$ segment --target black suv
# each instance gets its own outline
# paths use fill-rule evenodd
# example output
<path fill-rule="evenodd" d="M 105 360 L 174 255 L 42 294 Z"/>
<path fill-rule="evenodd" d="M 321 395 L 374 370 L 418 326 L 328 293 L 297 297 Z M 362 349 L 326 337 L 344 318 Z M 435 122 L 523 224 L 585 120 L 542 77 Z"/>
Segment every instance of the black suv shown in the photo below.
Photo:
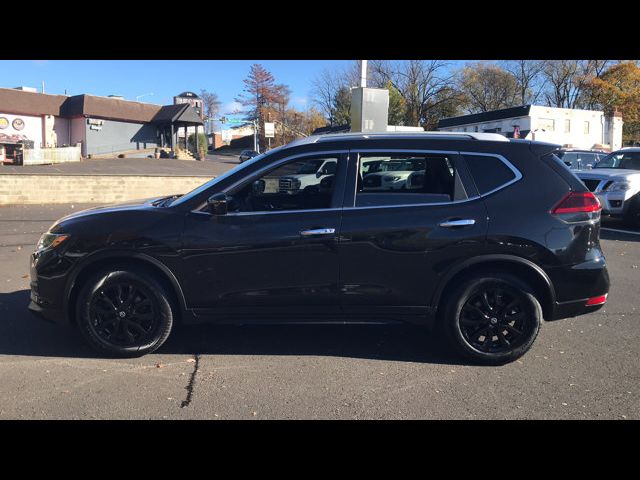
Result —
<path fill-rule="evenodd" d="M 553 153 L 558 145 L 505 138 L 496 134 L 429 133 L 342 134 L 308 137 L 254 158 L 185 195 L 86 210 L 60 219 L 43 235 L 31 260 L 31 309 L 47 317 L 75 324 L 89 343 L 103 353 L 122 356 L 140 355 L 154 351 L 164 343 L 175 323 L 348 322 L 364 323 L 401 321 L 438 327 L 460 352 L 481 362 L 497 364 L 517 359 L 532 346 L 542 322 L 595 311 L 605 303 L 610 282 L 599 242 L 600 205 L 597 199 Z M 294 177 L 306 164 L 335 161 L 334 172 Z M 421 169 L 391 168 L 409 163 Z M 281 179 L 296 179 L 295 190 Z M 368 182 L 368 175 L 376 175 L 376 182 Z M 371 161 L 379 168 L 369 172 Z"/>

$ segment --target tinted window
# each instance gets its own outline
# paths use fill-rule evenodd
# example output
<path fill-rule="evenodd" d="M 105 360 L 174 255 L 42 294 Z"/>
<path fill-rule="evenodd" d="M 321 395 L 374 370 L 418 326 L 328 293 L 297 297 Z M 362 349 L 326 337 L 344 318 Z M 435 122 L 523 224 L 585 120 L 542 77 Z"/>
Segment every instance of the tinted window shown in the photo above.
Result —
<path fill-rule="evenodd" d="M 439 203 L 451 201 L 467 197 L 456 171 L 453 159 L 446 155 L 428 154 L 421 153 L 411 154 L 392 154 L 377 153 L 360 155 L 356 201 L 356 206 L 414 204 L 421 203 Z"/>
<path fill-rule="evenodd" d="M 229 212 L 257 212 L 330 208 L 335 184 L 334 180 L 338 157 L 317 157 L 293 160 L 277 167 L 261 177 L 248 182 L 232 193 L 229 208 Z"/>
<path fill-rule="evenodd" d="M 487 193 L 509 182 L 515 178 L 514 172 L 502 161 L 498 157 L 479 155 L 464 155 L 470 170 L 480 194 Z"/>

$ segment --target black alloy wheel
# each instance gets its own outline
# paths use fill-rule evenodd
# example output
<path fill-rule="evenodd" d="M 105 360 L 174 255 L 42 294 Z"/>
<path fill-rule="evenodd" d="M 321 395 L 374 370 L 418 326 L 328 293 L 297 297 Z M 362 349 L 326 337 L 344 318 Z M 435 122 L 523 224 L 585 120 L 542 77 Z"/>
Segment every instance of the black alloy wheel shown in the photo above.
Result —
<path fill-rule="evenodd" d="M 91 347 L 101 353 L 121 357 L 140 356 L 155 351 L 167 340 L 172 328 L 175 309 L 165 288 L 154 275 L 145 269 L 131 268 L 123 269 L 115 268 L 111 270 L 103 270 L 89 278 L 78 295 L 76 316 L 78 328 Z"/>
<path fill-rule="evenodd" d="M 466 341 L 481 352 L 498 353 L 506 352 L 520 345 L 532 328 L 532 321 L 525 308 L 520 294 L 498 286 L 485 286 L 473 293 L 464 305 L 460 314 L 460 329 Z"/>
<path fill-rule="evenodd" d="M 154 334 L 159 324 L 159 319 L 157 307 L 149 294 L 144 287 L 127 282 L 119 282 L 97 290 L 93 295 L 89 309 L 91 321 L 90 325 L 96 335 L 105 341 L 119 347 L 126 347 L 147 342 Z"/>
<path fill-rule="evenodd" d="M 543 316 L 541 306 L 530 287 L 517 277 L 500 272 L 491 274 L 477 274 L 462 281 L 446 296 L 442 306 L 441 325 L 452 345 L 463 355 L 479 362 L 493 365 L 507 363 L 520 357 L 529 350 L 538 334 Z"/>

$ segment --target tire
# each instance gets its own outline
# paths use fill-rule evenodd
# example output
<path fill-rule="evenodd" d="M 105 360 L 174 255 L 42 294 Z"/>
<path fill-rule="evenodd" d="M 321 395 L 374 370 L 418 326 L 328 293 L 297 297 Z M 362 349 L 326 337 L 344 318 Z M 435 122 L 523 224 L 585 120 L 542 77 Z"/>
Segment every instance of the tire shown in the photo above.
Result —
<path fill-rule="evenodd" d="M 640 194 L 639 194 L 632 198 L 631 202 L 624 216 L 624 220 L 626 224 L 630 227 L 635 228 L 640 228 Z"/>
<path fill-rule="evenodd" d="M 101 354 L 118 357 L 138 357 L 154 351 L 164 343 L 172 330 L 174 311 L 165 288 L 152 275 L 141 269 L 119 269 L 103 270 L 90 277 L 78 295 L 76 307 L 77 325 L 83 337 L 92 348 Z"/>
<path fill-rule="evenodd" d="M 441 326 L 448 341 L 458 353 L 479 363 L 493 365 L 499 365 L 514 361 L 526 353 L 532 345 L 538 334 L 543 316 L 541 305 L 534 295 L 532 289 L 518 278 L 506 273 L 496 272 L 467 277 L 448 294 L 444 301 L 441 320 Z"/>

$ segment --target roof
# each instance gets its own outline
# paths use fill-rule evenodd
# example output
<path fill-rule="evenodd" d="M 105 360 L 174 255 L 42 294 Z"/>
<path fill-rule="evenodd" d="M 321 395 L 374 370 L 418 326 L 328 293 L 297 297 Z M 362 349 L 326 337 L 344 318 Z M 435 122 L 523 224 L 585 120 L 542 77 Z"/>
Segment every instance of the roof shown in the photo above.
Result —
<path fill-rule="evenodd" d="M 193 92 L 189 91 L 185 91 L 176 96 L 176 97 L 181 98 L 179 97 L 186 98 L 190 98 L 199 99 L 200 97 L 196 94 Z"/>
<path fill-rule="evenodd" d="M 414 139 L 459 140 L 477 140 L 503 142 L 510 142 L 505 136 L 495 133 L 453 132 L 444 132 L 437 131 L 433 132 L 354 132 L 319 135 L 314 135 L 295 140 L 288 145 L 293 146 L 334 141 L 347 140 L 378 139 L 397 139 L 401 138 Z"/>
<path fill-rule="evenodd" d="M 140 123 L 146 123 L 166 118 L 170 121 L 177 121 L 201 124 L 203 123 L 190 104 L 184 104 L 163 106 L 154 104 L 131 101 L 110 97 L 104 97 L 85 94 L 70 96 L 45 94 L 4 88 L 0 88 L 0 111 L 7 113 L 36 116 L 47 115 L 66 117 L 74 117 L 83 116 Z"/>
<path fill-rule="evenodd" d="M 130 101 L 114 98 L 94 96 L 92 95 L 84 94 L 69 98 L 63 107 L 61 112 L 63 116 L 86 116 L 116 120 L 120 120 L 144 123 L 150 122 L 162 107 L 159 105 Z"/>
<path fill-rule="evenodd" d="M 4 113 L 8 113 L 37 116 L 44 115 L 51 115 L 60 116 L 61 105 L 70 97 L 59 95 L 54 95 L 38 93 L 7 88 L 0 88 L 0 110 Z"/>
<path fill-rule="evenodd" d="M 188 102 L 183 104 L 179 104 L 162 106 L 152 119 L 153 123 L 172 123 L 181 122 L 198 124 L 202 125 L 203 121 Z"/>
<path fill-rule="evenodd" d="M 532 105 L 524 105 L 522 106 L 514 107 L 486 112 L 453 117 L 441 119 L 438 124 L 438 128 L 443 128 L 462 125 L 485 122 L 518 117 L 528 116 Z"/>

